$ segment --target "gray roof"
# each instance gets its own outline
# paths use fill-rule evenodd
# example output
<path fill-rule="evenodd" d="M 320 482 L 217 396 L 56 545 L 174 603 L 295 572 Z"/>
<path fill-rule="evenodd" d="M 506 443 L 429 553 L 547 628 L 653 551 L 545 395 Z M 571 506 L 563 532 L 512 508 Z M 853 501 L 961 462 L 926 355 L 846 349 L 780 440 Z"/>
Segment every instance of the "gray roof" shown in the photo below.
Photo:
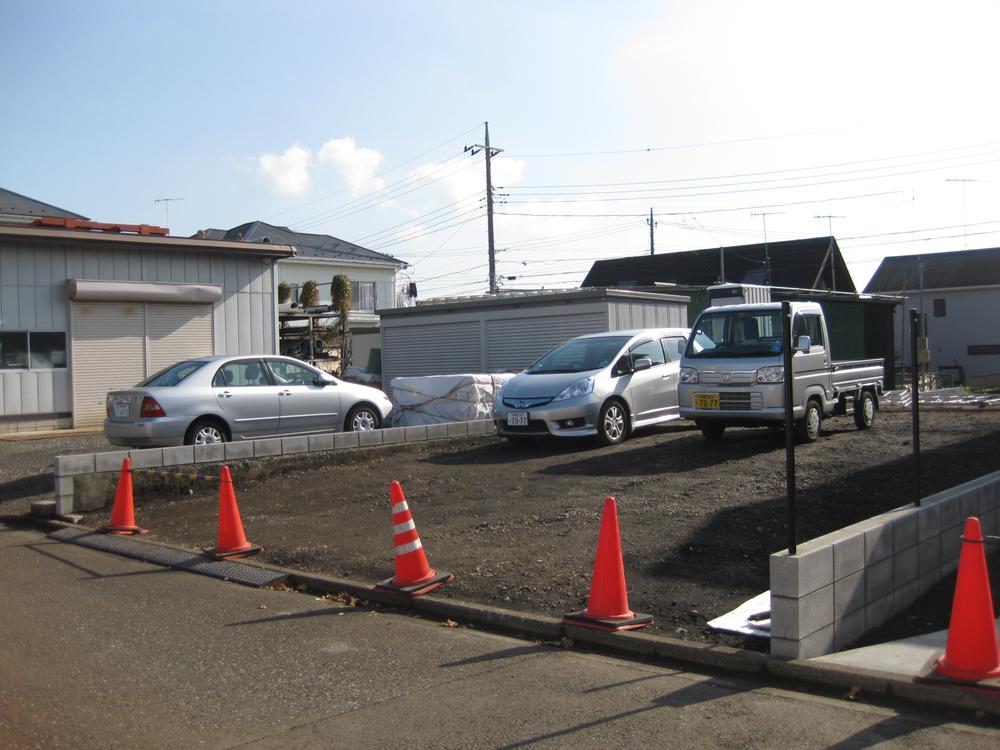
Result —
<path fill-rule="evenodd" d="M 766 258 L 771 263 L 771 285 L 795 288 L 812 288 L 820 269 L 825 268 L 819 282 L 820 288 L 831 289 L 835 278 L 837 291 L 855 292 L 856 288 L 834 236 L 783 241 L 724 247 L 725 282 L 765 284 Z M 716 247 L 697 250 L 672 252 L 596 261 L 580 286 L 645 286 L 658 282 L 700 287 L 716 284 L 721 280 L 720 249 Z M 830 256 L 824 268 L 823 263 L 829 251 Z"/>
<path fill-rule="evenodd" d="M 1000 248 L 981 249 L 885 257 L 864 290 L 868 293 L 897 293 L 904 290 L 918 290 L 921 284 L 917 260 L 923 258 L 923 288 L 930 289 L 1000 285 Z"/>
<path fill-rule="evenodd" d="M 89 221 L 88 217 L 75 213 L 60 208 L 14 192 L 0 187 L 0 215 L 13 216 L 40 217 L 65 217 Z"/>
<path fill-rule="evenodd" d="M 395 258 L 328 235 L 297 232 L 287 227 L 273 225 L 260 221 L 252 221 L 228 230 L 214 229 L 203 229 L 203 238 L 217 240 L 232 240 L 241 239 L 245 242 L 269 242 L 295 246 L 298 252 L 297 258 L 315 258 L 329 260 L 346 260 L 400 268 L 407 267 L 406 263 Z"/>

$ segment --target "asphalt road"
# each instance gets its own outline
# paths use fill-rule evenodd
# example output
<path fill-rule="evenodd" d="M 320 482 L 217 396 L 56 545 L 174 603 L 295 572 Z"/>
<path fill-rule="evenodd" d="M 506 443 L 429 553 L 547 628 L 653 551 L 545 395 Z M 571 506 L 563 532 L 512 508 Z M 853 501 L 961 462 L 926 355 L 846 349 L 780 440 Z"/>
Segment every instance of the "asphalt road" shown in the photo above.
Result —
<path fill-rule="evenodd" d="M 837 695 L 823 696 L 768 687 L 740 677 L 718 677 L 604 657 L 394 614 L 377 613 L 286 591 L 262 591 L 52 541 L 37 532 L 0 526 L 0 745 L 6 748 L 227 748 L 396 747 L 443 748 L 773 747 L 804 748 L 982 748 L 1000 745 L 1000 728 L 978 725 L 965 716 L 892 709 Z"/>

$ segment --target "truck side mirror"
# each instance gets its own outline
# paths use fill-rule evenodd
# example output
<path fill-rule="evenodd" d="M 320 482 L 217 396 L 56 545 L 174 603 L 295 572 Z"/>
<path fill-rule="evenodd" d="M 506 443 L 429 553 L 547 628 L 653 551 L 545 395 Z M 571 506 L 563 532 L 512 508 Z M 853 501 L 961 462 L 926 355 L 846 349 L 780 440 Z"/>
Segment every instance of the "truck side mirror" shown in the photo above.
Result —
<path fill-rule="evenodd" d="M 810 337 L 806 335 L 803 335 L 798 337 L 796 344 L 796 351 L 804 353 L 808 353 L 811 348 L 811 341 Z"/>

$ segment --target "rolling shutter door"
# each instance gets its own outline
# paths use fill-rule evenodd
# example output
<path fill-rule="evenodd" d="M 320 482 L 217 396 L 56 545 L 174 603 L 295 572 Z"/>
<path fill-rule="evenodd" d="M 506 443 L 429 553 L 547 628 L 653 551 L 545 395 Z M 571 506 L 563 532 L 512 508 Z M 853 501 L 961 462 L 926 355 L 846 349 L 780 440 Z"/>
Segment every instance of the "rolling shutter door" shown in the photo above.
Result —
<path fill-rule="evenodd" d="M 214 354 L 212 314 L 213 304 L 199 304 L 90 302 L 72 302 L 71 308 L 73 419 L 74 427 L 101 425 L 106 415 L 106 393 L 111 390 L 133 387 L 154 373 L 180 360 Z"/>
<path fill-rule="evenodd" d="M 507 370 L 520 370 L 529 365 L 546 352 L 567 340 L 577 336 L 606 330 L 607 324 L 606 312 L 576 314 L 530 318 L 487 320 L 487 363 L 489 372 L 499 372 Z"/>
<path fill-rule="evenodd" d="M 143 303 L 73 302 L 71 306 L 71 366 L 73 402 L 73 427 L 101 425 L 106 415 L 105 395 L 109 390 L 134 386 L 145 378 L 145 312 Z"/>
<path fill-rule="evenodd" d="M 478 320 L 456 323 L 445 323 L 437 325 L 409 326 L 383 329 L 384 344 L 383 361 L 384 383 L 389 384 L 392 378 L 431 375 L 478 373 L 482 368 L 480 326 Z"/>
<path fill-rule="evenodd" d="M 179 361 L 214 354 L 212 318 L 213 305 L 147 303 L 147 346 L 148 376 Z"/>

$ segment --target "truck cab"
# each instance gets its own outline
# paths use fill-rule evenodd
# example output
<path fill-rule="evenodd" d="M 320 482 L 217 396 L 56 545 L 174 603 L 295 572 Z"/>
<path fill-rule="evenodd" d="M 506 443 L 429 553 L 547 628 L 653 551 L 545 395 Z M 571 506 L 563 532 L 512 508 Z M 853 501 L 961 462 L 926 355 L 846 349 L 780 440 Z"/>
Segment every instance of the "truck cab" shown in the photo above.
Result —
<path fill-rule="evenodd" d="M 729 304 L 706 308 L 697 319 L 682 357 L 678 393 L 680 416 L 694 420 L 708 439 L 719 439 L 727 426 L 782 426 L 785 418 L 781 312 L 781 302 Z M 817 302 L 791 302 L 793 354 L 793 416 L 800 439 L 809 442 L 819 437 L 823 417 L 841 413 L 854 413 L 859 427 L 866 428 L 872 424 L 883 377 L 881 360 L 834 362 L 829 349 L 829 334 L 822 307 Z"/>

